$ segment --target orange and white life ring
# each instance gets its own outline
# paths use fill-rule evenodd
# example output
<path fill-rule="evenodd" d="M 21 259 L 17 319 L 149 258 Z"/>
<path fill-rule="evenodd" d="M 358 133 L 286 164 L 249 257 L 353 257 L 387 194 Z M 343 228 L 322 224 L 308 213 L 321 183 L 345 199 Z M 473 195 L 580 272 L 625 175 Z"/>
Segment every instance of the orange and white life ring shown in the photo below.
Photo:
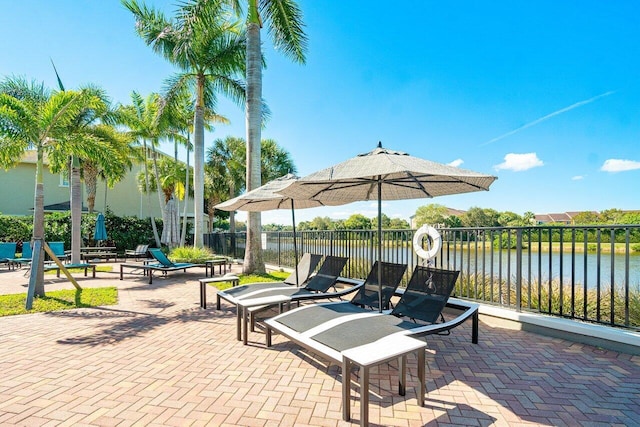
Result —
<path fill-rule="evenodd" d="M 439 233 L 433 226 L 423 225 L 415 232 L 413 239 L 413 247 L 418 257 L 429 260 L 435 257 L 440 251 L 442 244 L 441 237 Z M 428 237 L 427 245 L 427 249 L 423 249 L 423 241 L 424 237 Z"/>

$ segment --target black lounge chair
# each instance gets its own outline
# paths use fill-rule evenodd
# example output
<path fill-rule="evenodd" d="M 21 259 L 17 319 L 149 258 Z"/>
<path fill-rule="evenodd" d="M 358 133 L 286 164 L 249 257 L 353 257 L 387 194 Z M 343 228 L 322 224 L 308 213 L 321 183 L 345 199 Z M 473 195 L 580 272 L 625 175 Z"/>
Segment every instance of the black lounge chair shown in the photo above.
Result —
<path fill-rule="evenodd" d="M 343 366 L 343 373 L 350 372 L 351 362 L 365 369 L 362 377 L 361 400 L 361 420 L 367 420 L 368 388 L 368 367 L 400 356 L 404 358 L 408 352 L 418 349 L 420 386 L 418 401 L 422 406 L 424 399 L 424 351 L 420 349 L 419 341 L 424 347 L 424 341 L 415 339 L 424 336 L 448 331 L 469 319 L 473 318 L 472 343 L 478 343 L 478 304 L 448 300 L 460 272 L 418 266 L 414 271 L 407 287 L 393 310 L 382 312 L 374 312 L 343 302 L 329 303 L 302 307 L 266 320 L 267 334 L 267 346 L 271 346 L 272 330 L 280 333 L 302 346 Z M 343 419 L 348 420 L 350 416 L 349 401 L 350 378 L 343 378 Z M 433 323 L 441 319 L 442 311 L 447 306 L 463 312 L 456 317 L 442 323 Z M 404 369 L 403 364 L 400 370 L 400 394 L 404 395 Z"/>
<path fill-rule="evenodd" d="M 238 317 L 237 334 L 239 340 L 242 335 L 245 345 L 247 341 L 249 316 L 251 316 L 251 329 L 254 329 L 256 313 L 276 305 L 282 306 L 283 304 L 308 300 L 338 298 L 356 291 L 362 284 L 357 284 L 338 291 L 335 286 L 348 259 L 344 257 L 327 256 L 316 274 L 311 277 L 303 287 L 288 286 L 262 287 L 235 299 Z M 333 287 L 334 291 L 328 292 Z M 258 285 L 251 285 L 258 288 Z"/>
<path fill-rule="evenodd" d="M 343 317 L 347 318 L 364 313 L 371 314 L 373 309 L 378 309 L 379 300 L 378 298 L 379 286 L 377 278 L 378 272 L 378 263 L 376 260 L 365 281 L 351 300 L 343 302 L 333 302 L 308 306 L 303 310 L 291 311 L 281 318 L 280 323 L 296 332 L 301 333 L 330 321 L 336 321 Z M 382 293 L 383 309 L 388 309 L 390 302 L 398 287 L 407 268 L 407 264 L 399 264 L 382 262 Z M 270 343 L 269 327 L 267 328 L 268 347 Z"/>
<path fill-rule="evenodd" d="M 120 264 L 120 280 L 123 280 L 123 270 L 125 267 L 133 269 L 142 269 L 146 275 L 148 275 L 149 279 L 148 283 L 152 285 L 153 275 L 153 271 L 160 271 L 165 275 L 169 272 L 182 270 L 186 272 L 186 269 L 194 267 L 204 267 L 204 264 L 184 263 L 175 263 L 169 260 L 161 250 L 157 248 L 152 248 L 147 250 L 158 263 L 150 263 L 142 265 L 140 264 Z"/>
<path fill-rule="evenodd" d="M 237 306 L 239 299 L 253 297 L 262 293 L 276 290 L 281 290 L 285 291 L 292 290 L 296 291 L 298 286 L 306 284 L 322 258 L 322 255 L 306 253 L 301 257 L 295 270 L 284 281 L 280 282 L 253 283 L 217 292 L 217 301 L 216 308 L 220 310 L 220 301 L 223 299 Z M 335 276 L 338 276 L 344 265 L 343 265 Z M 338 264 L 330 264 L 337 268 Z M 298 277 L 296 280 L 296 271 Z"/>

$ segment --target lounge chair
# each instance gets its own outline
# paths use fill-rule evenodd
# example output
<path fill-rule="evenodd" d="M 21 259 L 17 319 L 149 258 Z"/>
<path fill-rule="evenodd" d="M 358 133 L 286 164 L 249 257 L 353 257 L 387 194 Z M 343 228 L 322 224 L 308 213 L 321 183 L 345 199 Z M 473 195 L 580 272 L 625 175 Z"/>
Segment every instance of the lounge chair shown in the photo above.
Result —
<path fill-rule="evenodd" d="M 376 363 L 403 356 L 419 347 L 415 341 L 407 340 L 448 331 L 469 319 L 473 318 L 472 343 L 478 343 L 478 304 L 448 300 L 460 272 L 417 266 L 407 287 L 393 311 L 375 312 L 357 307 L 347 302 L 340 302 L 303 306 L 265 321 L 267 329 L 267 346 L 271 346 L 272 330 L 280 333 L 297 343 L 343 366 L 344 376 L 349 370 L 352 362 L 367 369 Z M 363 375 L 361 394 L 361 420 L 367 420 L 368 386 L 368 370 Z M 343 378 L 343 419 L 349 420 L 349 396 L 350 378 Z M 421 405 L 424 398 L 424 365 L 424 352 L 419 350 L 420 389 L 418 400 Z M 439 320 L 445 305 L 463 313 L 445 323 L 432 323 Z M 400 382 L 400 394 L 403 394 L 404 377 Z M 405 353 L 398 348 L 407 348 Z"/>
<path fill-rule="evenodd" d="M 125 250 L 124 254 L 125 258 L 134 258 L 137 260 L 140 258 L 146 258 L 149 246 L 148 244 L 140 244 L 133 250 Z"/>
<path fill-rule="evenodd" d="M 317 277 L 322 275 L 322 267 L 317 275 L 312 278 L 307 286 L 292 293 L 273 292 L 268 295 L 263 294 L 257 295 L 252 298 L 241 298 L 237 304 L 238 316 L 243 318 L 244 329 L 243 340 L 247 344 L 247 318 L 248 312 L 253 315 L 253 310 L 278 304 L 282 306 L 285 302 L 289 307 L 292 302 L 299 303 L 303 301 L 341 298 L 357 291 L 356 295 L 350 301 L 354 307 L 367 307 L 376 308 L 378 304 L 378 263 L 376 262 L 364 282 L 360 283 L 357 282 L 339 291 L 328 292 L 331 287 L 326 279 L 322 279 L 323 286 L 314 286 Z M 383 281 L 383 305 L 388 306 L 391 297 L 398 286 L 407 268 L 405 264 L 383 263 L 382 267 Z M 253 331 L 254 318 L 251 317 L 251 326 Z M 337 275 L 335 279 L 331 279 L 334 284 L 338 279 Z M 373 299 L 372 293 L 376 293 Z M 237 328 L 241 328 L 240 322 Z"/>
<path fill-rule="evenodd" d="M 16 242 L 0 242 L 0 263 L 6 263 L 8 268 L 9 268 L 10 259 L 14 259 L 16 252 Z"/>
<path fill-rule="evenodd" d="M 194 267 L 203 267 L 203 264 L 185 263 L 175 263 L 169 260 L 161 250 L 157 248 L 152 248 L 147 250 L 155 260 L 159 262 L 155 263 L 139 264 L 120 264 L 120 280 L 123 280 L 123 268 L 142 269 L 149 278 L 149 284 L 152 284 L 153 276 L 153 271 L 160 271 L 165 275 L 169 272 L 182 270 L 186 272 L 186 269 Z"/>
<path fill-rule="evenodd" d="M 13 269 L 17 266 L 22 266 L 22 264 L 29 264 L 32 259 L 32 250 L 30 242 L 26 241 L 27 242 L 23 242 L 21 256 L 18 258 L 12 258 L 8 259 L 8 265 L 9 269 Z"/>
<path fill-rule="evenodd" d="M 71 259 L 70 258 L 70 254 L 65 252 L 64 246 L 64 242 L 49 242 L 48 245 L 51 250 L 58 259 L 62 261 Z"/>
<path fill-rule="evenodd" d="M 278 289 L 296 289 L 298 286 L 306 284 L 322 258 L 322 255 L 306 253 L 301 258 L 295 270 L 284 281 L 280 282 L 252 283 L 222 291 L 218 291 L 216 308 L 220 310 L 220 300 L 224 299 L 232 304 L 236 305 L 241 298 L 246 297 L 250 297 L 260 291 Z M 298 275 L 298 279 L 296 279 L 296 271 Z"/>
<path fill-rule="evenodd" d="M 279 305 L 281 310 L 284 303 L 299 302 L 305 300 L 316 299 L 339 298 L 357 290 L 359 285 L 348 287 L 338 292 L 335 287 L 341 273 L 349 258 L 343 257 L 327 256 L 316 274 L 311 277 L 303 287 L 287 285 L 261 286 L 265 284 L 252 285 L 253 290 L 235 298 L 238 318 L 237 327 L 237 337 L 247 344 L 249 315 L 251 319 L 251 329 L 254 329 L 256 313 L 267 309 L 275 305 Z M 219 307 L 220 300 L 218 297 L 216 307 Z M 333 287 L 335 292 L 327 292 Z"/>

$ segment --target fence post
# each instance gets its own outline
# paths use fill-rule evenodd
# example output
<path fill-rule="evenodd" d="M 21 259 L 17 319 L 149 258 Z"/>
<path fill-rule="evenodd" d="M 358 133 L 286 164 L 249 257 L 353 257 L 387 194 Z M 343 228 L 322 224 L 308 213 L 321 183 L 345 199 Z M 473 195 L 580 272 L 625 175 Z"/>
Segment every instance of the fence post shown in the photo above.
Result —
<path fill-rule="evenodd" d="M 277 248 L 277 262 L 279 267 L 282 266 L 281 253 L 281 233 L 279 230 L 277 233 L 277 243 L 278 241 Z"/>
<path fill-rule="evenodd" d="M 516 231 L 516 311 L 521 312 L 521 304 L 522 282 L 522 228 L 518 228 Z"/>

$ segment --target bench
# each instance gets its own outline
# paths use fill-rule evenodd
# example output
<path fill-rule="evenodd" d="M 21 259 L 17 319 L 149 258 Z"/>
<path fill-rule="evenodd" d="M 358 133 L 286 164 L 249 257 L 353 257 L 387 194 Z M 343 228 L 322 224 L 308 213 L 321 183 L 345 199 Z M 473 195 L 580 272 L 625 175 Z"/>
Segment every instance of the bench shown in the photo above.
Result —
<path fill-rule="evenodd" d="M 66 269 L 78 268 L 79 269 L 84 269 L 84 276 L 86 277 L 88 274 L 88 269 L 92 269 L 92 277 L 95 278 L 96 276 L 96 265 L 87 263 L 77 263 L 73 264 L 63 264 Z M 55 270 L 58 278 L 60 277 L 60 268 L 57 264 L 44 265 L 44 271 L 51 271 Z"/>

